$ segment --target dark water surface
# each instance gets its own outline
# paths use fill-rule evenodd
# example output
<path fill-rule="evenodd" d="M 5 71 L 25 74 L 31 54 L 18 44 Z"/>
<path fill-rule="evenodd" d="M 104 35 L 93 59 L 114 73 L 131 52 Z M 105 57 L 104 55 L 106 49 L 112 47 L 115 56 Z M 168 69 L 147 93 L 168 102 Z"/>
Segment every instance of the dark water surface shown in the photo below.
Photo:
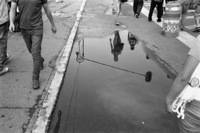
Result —
<path fill-rule="evenodd" d="M 166 113 L 164 103 L 165 97 L 172 83 L 172 79 L 176 76 L 168 70 L 164 61 L 161 61 L 152 51 L 145 47 L 143 43 L 133 36 L 127 31 L 121 31 L 102 38 L 86 38 L 75 43 L 70 59 L 69 64 L 54 113 L 50 125 L 49 133 L 100 133 L 178 133 L 178 129 L 176 117 Z M 132 38 L 132 42 L 135 43 L 134 49 L 129 45 L 128 37 Z M 152 78 L 144 80 L 147 72 L 152 73 Z M 114 55 L 118 55 L 118 61 L 114 57 Z"/>

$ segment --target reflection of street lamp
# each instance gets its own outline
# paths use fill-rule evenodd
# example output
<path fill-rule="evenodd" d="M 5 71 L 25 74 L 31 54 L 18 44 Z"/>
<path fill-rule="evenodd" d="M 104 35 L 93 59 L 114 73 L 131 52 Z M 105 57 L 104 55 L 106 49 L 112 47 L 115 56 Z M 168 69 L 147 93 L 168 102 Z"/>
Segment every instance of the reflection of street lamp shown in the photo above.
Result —
<path fill-rule="evenodd" d="M 79 64 L 80 63 L 84 61 L 84 39 L 78 42 L 78 46 L 79 52 L 76 52 L 77 57 L 76 60 Z"/>
<path fill-rule="evenodd" d="M 77 50 L 76 54 L 77 56 L 76 61 L 79 63 L 81 63 L 85 60 L 95 63 L 106 66 L 120 70 L 128 72 L 142 76 L 146 77 L 145 78 L 145 81 L 148 82 L 150 82 L 152 78 L 152 72 L 150 71 L 146 72 L 146 74 L 143 74 L 131 71 L 121 68 L 120 68 L 106 64 L 92 60 L 86 58 L 81 56 L 81 55 Z"/>
<path fill-rule="evenodd" d="M 78 63 L 82 63 L 84 60 L 84 56 L 83 58 L 77 50 L 76 54 L 77 56 L 76 60 Z"/>

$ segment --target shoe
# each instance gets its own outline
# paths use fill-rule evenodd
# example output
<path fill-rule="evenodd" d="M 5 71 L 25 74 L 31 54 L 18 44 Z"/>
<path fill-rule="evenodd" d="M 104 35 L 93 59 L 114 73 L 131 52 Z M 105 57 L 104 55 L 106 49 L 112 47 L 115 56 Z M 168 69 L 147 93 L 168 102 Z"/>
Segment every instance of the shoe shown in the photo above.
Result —
<path fill-rule="evenodd" d="M 193 32 L 198 33 L 200 32 L 200 27 L 196 27 Z"/>
<path fill-rule="evenodd" d="M 121 25 L 120 24 L 120 22 L 116 21 L 115 24 L 117 26 Z"/>
<path fill-rule="evenodd" d="M 33 79 L 32 81 L 32 85 L 33 89 L 39 89 L 40 87 L 39 80 Z"/>
<path fill-rule="evenodd" d="M 43 70 L 44 68 L 44 58 L 42 56 L 41 63 L 40 70 Z"/>
<path fill-rule="evenodd" d="M 9 70 L 9 68 L 5 66 L 0 72 L 0 76 L 8 72 Z"/>
<path fill-rule="evenodd" d="M 180 30 L 183 31 L 185 30 L 185 27 L 184 26 L 180 26 Z"/>
<path fill-rule="evenodd" d="M 134 15 L 137 17 L 135 18 L 139 18 L 139 15 L 138 14 Z"/>
<path fill-rule="evenodd" d="M 152 20 L 152 18 L 148 18 L 148 21 L 151 22 Z"/>
<path fill-rule="evenodd" d="M 157 22 L 161 22 L 161 19 L 157 19 Z"/>

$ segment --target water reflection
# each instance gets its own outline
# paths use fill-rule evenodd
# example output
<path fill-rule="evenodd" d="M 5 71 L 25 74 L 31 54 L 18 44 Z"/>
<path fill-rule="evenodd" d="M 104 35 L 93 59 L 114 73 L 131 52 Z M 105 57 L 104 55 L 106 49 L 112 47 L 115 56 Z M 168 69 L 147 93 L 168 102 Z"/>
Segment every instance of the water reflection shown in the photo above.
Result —
<path fill-rule="evenodd" d="M 78 51 L 80 52 L 76 52 L 77 57 L 76 60 L 79 64 L 80 63 L 84 61 L 84 39 L 83 39 L 79 41 L 78 42 Z"/>
<path fill-rule="evenodd" d="M 135 36 L 130 32 L 128 32 L 128 41 L 130 45 L 130 49 L 133 50 L 135 49 L 135 45 L 138 43 L 138 39 L 135 37 L 137 36 Z"/>
<path fill-rule="evenodd" d="M 125 69 L 117 67 L 103 63 L 89 59 L 84 57 L 77 51 L 76 54 L 77 57 L 76 60 L 79 64 L 80 63 L 84 61 L 85 60 L 89 61 L 90 62 L 96 63 L 97 64 L 102 65 L 113 68 L 127 72 L 135 74 L 142 76 L 146 77 L 145 78 L 145 81 L 148 82 L 150 82 L 152 78 L 152 72 L 150 71 L 146 72 L 146 74 L 143 74 L 132 71 Z"/>
<path fill-rule="evenodd" d="M 87 133 L 104 132 L 108 133 L 121 132 L 126 133 L 130 132 L 139 133 L 157 132 L 162 133 L 176 133 L 177 131 L 176 119 L 173 119 L 172 117 L 165 113 L 164 106 L 164 98 L 171 84 L 171 80 L 168 79 L 162 69 L 158 65 L 159 62 L 152 61 L 153 57 L 150 53 L 145 52 L 143 46 L 147 47 L 142 41 L 138 39 L 138 42 L 135 46 L 134 51 L 130 50 L 130 46 L 128 40 L 128 31 L 119 31 L 121 40 L 124 44 L 123 53 L 119 56 L 120 60 L 117 62 L 113 62 L 113 56 L 110 51 L 110 47 L 109 40 L 110 38 L 114 39 L 114 34 L 101 38 L 85 38 L 74 44 L 73 50 L 71 55 L 68 68 L 66 74 L 59 96 L 52 124 L 53 129 L 59 129 L 59 133 L 74 132 L 82 132 Z M 60 124 L 58 120 L 58 110 L 62 110 L 62 119 Z M 153 72 L 153 77 L 150 82 L 146 82 L 152 75 Z M 150 60 L 145 59 L 145 55 L 149 55 Z M 155 58 L 157 58 L 156 53 L 153 52 Z M 164 61 L 161 65 L 165 66 Z"/>
<path fill-rule="evenodd" d="M 89 59 L 84 57 L 85 53 L 84 52 L 84 39 L 78 41 L 78 51 L 76 53 L 76 60 L 78 63 L 82 63 L 85 60 L 102 65 L 109 67 L 110 67 L 120 70 L 128 72 L 142 76 L 144 76 L 146 82 L 150 82 L 152 78 L 152 73 L 153 72 L 149 71 L 144 74 L 136 72 L 121 68 L 110 65 L 104 63 Z M 114 61 L 118 61 L 118 55 L 121 54 L 122 51 L 124 47 L 124 43 L 121 42 L 121 40 L 120 36 L 119 31 L 115 31 L 114 34 L 113 45 L 112 43 L 112 39 L 110 38 L 111 53 L 114 55 Z M 130 49 L 132 50 L 136 47 L 135 46 L 138 42 L 138 40 L 136 36 L 135 36 L 130 32 L 128 32 L 128 41 L 130 45 Z"/>
<path fill-rule="evenodd" d="M 160 67 L 167 75 L 166 74 L 167 78 L 171 79 L 175 79 L 175 78 L 177 74 L 178 73 L 174 70 L 165 62 L 160 58 L 158 56 L 157 57 L 155 53 L 145 46 L 143 46 L 143 48 L 146 54 L 146 59 L 149 59 L 157 63 Z"/>
<path fill-rule="evenodd" d="M 119 31 L 115 31 L 114 33 L 114 37 L 113 42 L 112 44 L 112 39 L 110 38 L 111 53 L 112 53 L 114 57 L 114 61 L 117 62 L 118 60 L 118 55 L 120 55 L 123 49 L 124 45 L 125 44 L 121 42 L 121 40 L 120 36 Z"/>

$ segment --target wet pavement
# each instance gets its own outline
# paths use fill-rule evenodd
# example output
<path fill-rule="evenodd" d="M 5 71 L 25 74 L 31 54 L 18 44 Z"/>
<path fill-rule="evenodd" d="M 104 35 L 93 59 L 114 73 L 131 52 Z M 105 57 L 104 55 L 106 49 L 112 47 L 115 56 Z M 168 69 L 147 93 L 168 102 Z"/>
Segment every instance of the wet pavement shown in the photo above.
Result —
<path fill-rule="evenodd" d="M 126 30 L 121 31 L 115 31 L 114 34 L 100 38 L 84 38 L 75 42 L 63 83 L 60 91 L 58 101 L 54 112 L 52 116 L 52 119 L 48 133 L 84 132 L 102 132 L 106 133 L 115 132 L 125 132 L 144 133 L 148 132 L 157 133 L 178 133 L 177 118 L 170 115 L 165 112 L 164 99 L 169 89 L 176 74 L 174 70 L 170 68 L 168 64 L 155 55 L 155 53 L 146 47 L 147 44 L 141 41 L 133 34 Z"/>

